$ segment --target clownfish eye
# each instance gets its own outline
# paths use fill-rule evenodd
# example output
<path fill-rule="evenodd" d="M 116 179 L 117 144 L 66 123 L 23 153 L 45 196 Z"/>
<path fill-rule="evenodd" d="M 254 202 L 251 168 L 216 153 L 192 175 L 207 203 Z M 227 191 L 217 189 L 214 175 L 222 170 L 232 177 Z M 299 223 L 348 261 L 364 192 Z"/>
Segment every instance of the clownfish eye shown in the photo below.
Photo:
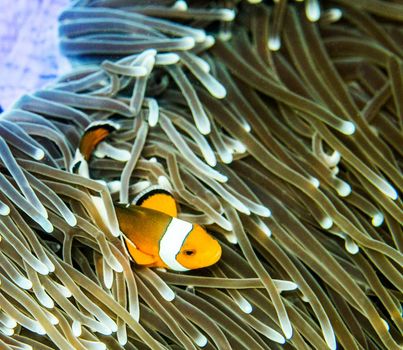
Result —
<path fill-rule="evenodd" d="M 184 250 L 184 252 L 183 253 L 188 256 L 191 256 L 195 254 L 195 250 Z"/>

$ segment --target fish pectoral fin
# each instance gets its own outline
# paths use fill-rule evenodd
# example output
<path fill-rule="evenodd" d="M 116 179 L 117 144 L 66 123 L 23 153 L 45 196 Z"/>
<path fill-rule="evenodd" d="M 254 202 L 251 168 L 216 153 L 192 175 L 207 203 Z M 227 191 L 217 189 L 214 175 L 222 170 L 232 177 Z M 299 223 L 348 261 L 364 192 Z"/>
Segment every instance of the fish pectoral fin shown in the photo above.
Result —
<path fill-rule="evenodd" d="M 135 200 L 135 204 L 142 207 L 152 209 L 166 214 L 172 217 L 177 217 L 178 212 L 177 205 L 176 201 L 172 194 L 162 188 L 153 186 L 148 189 L 139 195 Z"/>
<path fill-rule="evenodd" d="M 142 265 L 151 265 L 155 263 L 156 262 L 156 258 L 152 255 L 150 255 L 139 250 L 130 240 L 125 238 L 125 242 L 128 250 L 131 256 L 137 264 Z"/>

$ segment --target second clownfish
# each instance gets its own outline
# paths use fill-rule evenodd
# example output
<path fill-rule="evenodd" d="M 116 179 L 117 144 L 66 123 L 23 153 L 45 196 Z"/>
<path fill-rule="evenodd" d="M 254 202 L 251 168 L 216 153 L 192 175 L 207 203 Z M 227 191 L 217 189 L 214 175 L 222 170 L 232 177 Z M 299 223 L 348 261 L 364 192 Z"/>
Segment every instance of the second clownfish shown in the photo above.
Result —
<path fill-rule="evenodd" d="M 152 187 L 139 195 L 133 204 L 129 205 L 115 204 L 115 208 L 119 224 L 128 252 L 137 264 L 152 267 L 162 267 L 177 271 L 184 271 L 206 267 L 214 264 L 221 258 L 221 246 L 203 227 L 177 218 L 177 205 L 173 196 L 167 191 L 160 188 Z M 98 144 L 104 140 L 109 134 L 117 129 L 117 125 L 108 121 L 92 123 L 86 130 L 77 149 L 71 170 L 76 173 L 88 177 L 88 161 Z"/>

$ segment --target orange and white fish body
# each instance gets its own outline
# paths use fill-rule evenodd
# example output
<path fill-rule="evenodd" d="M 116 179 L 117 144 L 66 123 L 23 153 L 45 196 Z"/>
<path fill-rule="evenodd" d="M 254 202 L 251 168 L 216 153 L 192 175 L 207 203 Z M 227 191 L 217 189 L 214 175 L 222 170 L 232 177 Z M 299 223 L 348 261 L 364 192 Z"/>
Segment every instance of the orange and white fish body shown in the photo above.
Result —
<path fill-rule="evenodd" d="M 221 245 L 198 224 L 193 224 L 177 218 L 176 204 L 174 198 L 167 192 L 158 189 L 145 193 L 147 199 L 140 204 L 127 207 L 116 205 L 116 212 L 121 231 L 123 232 L 128 250 L 133 259 L 139 264 L 151 267 L 162 267 L 177 271 L 185 271 L 209 266 L 214 264 L 221 258 Z M 161 208 L 165 204 L 165 208 Z"/>
<path fill-rule="evenodd" d="M 206 267 L 214 264 L 221 258 L 221 246 L 204 228 L 197 224 L 193 224 L 177 218 L 177 205 L 173 196 L 168 192 L 159 188 L 151 188 L 139 195 L 134 204 L 128 206 L 117 204 L 115 209 L 120 229 L 124 238 L 128 252 L 137 264 L 152 267 L 162 267 L 177 271 L 184 271 Z M 120 127 L 111 121 L 101 121 L 90 124 L 87 128 L 81 140 L 70 171 L 89 178 L 88 161 L 96 147 L 101 142 L 112 132 Z M 100 211 L 105 211 L 99 197 L 92 199 Z"/>

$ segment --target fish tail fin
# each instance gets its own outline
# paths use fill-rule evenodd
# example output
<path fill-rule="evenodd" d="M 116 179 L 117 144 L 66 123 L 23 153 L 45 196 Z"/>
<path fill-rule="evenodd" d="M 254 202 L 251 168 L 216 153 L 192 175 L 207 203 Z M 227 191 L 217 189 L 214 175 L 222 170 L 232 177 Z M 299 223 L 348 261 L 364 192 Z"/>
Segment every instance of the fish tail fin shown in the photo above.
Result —
<path fill-rule="evenodd" d="M 105 120 L 106 121 L 97 121 L 90 123 L 85 130 L 78 147 L 76 150 L 74 158 L 70 168 L 70 172 L 78 174 L 89 178 L 88 167 L 88 162 L 93 152 L 98 145 L 103 141 L 112 133 L 120 128 L 120 126 L 114 122 Z"/>

